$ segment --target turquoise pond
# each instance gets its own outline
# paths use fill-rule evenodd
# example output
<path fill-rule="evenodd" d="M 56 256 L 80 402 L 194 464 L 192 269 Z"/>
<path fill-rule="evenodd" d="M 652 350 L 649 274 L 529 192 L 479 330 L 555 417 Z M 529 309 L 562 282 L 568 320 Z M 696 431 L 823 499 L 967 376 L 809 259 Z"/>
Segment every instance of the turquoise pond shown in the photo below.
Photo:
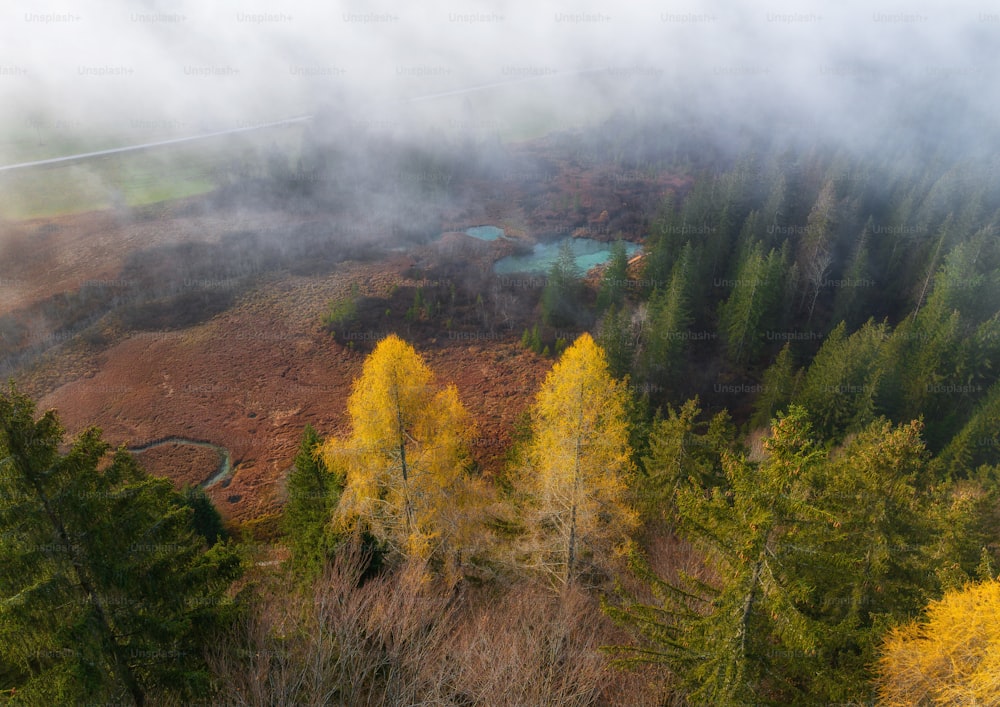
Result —
<path fill-rule="evenodd" d="M 504 230 L 498 227 L 489 225 L 484 225 L 467 228 L 465 231 L 466 234 L 474 238 L 485 241 L 492 241 L 504 237 Z"/>
<path fill-rule="evenodd" d="M 558 241 L 534 244 L 533 253 L 504 257 L 494 264 L 494 272 L 498 274 L 523 273 L 541 274 L 549 271 L 558 258 L 560 249 L 563 243 L 569 243 L 575 256 L 576 265 L 582 273 L 609 260 L 611 255 L 611 244 L 587 238 L 565 238 Z M 641 250 L 641 246 L 627 241 L 625 243 L 627 253 L 630 258 Z"/>

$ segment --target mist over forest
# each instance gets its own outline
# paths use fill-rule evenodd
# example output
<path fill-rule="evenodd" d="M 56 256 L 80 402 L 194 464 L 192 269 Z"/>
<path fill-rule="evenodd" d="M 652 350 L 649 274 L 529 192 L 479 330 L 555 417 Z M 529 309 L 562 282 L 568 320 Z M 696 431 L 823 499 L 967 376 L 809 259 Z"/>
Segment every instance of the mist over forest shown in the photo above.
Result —
<path fill-rule="evenodd" d="M 386 704 L 499 705 L 998 704 L 1000 581 L 1000 100 L 1000 11 L 981 3 L 686 2 L 670 5 L 544 2 L 398 3 L 90 1 L 0 9 L 0 373 L 8 382 L 0 393 L 0 704 Z"/>

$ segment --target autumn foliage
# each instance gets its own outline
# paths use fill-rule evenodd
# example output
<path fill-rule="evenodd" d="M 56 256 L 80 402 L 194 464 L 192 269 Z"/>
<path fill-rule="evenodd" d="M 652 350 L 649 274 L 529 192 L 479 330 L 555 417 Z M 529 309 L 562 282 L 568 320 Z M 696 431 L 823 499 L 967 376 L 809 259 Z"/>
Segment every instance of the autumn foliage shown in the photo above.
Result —
<path fill-rule="evenodd" d="M 549 373 L 531 410 L 532 436 L 520 478 L 520 487 L 526 498 L 526 520 L 531 530 L 531 564 L 543 568 L 561 581 L 570 582 L 586 560 L 599 561 L 625 542 L 638 521 L 636 513 L 629 503 L 629 484 L 632 473 L 624 385 L 610 376 L 605 355 L 589 334 L 583 334 L 565 352 Z"/>
<path fill-rule="evenodd" d="M 982 705 L 997 704 L 1000 685 L 1000 581 L 993 580 L 946 593 L 942 599 L 931 602 L 927 609 L 925 620 L 909 623 L 891 630 L 885 641 L 879 665 L 878 689 L 881 704 L 891 707 L 928 704 L 949 705 Z"/>
<path fill-rule="evenodd" d="M 336 524 L 343 529 L 362 527 L 393 550 L 405 556 L 427 558 L 454 545 L 450 542 L 464 527 L 462 514 L 468 489 L 464 473 L 468 457 L 467 449 L 474 427 L 453 386 L 436 387 L 433 375 L 414 348 L 393 334 L 380 342 L 365 362 L 361 376 L 355 382 L 347 405 L 352 431 L 344 438 L 332 438 L 324 445 L 322 455 L 330 470 L 344 474 L 346 484 L 336 512 Z"/>

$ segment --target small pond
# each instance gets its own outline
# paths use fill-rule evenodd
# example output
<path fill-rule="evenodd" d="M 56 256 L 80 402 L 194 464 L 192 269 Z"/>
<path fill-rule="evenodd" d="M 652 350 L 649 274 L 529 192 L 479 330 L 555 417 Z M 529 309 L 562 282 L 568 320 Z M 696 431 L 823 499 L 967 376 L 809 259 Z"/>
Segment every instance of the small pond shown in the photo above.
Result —
<path fill-rule="evenodd" d="M 611 243 L 585 238 L 566 238 L 557 241 L 535 244 L 531 253 L 505 257 L 494 263 L 494 272 L 498 274 L 523 273 L 547 273 L 558 258 L 562 244 L 568 242 L 575 256 L 576 264 L 582 274 L 593 267 L 607 262 L 611 256 Z M 630 258 L 641 251 L 641 245 L 625 241 L 626 251 Z"/>
<path fill-rule="evenodd" d="M 503 229 L 492 225 L 481 225 L 466 229 L 465 233 L 471 237 L 485 241 L 491 241 L 506 237 Z"/>

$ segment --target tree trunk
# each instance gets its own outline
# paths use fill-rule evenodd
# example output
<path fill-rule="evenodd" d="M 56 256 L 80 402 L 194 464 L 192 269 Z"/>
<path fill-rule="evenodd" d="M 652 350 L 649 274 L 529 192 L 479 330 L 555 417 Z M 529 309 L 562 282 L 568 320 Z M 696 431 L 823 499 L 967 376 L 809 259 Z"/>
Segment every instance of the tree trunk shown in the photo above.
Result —
<path fill-rule="evenodd" d="M 580 472 L 581 444 L 583 417 L 583 391 L 581 386 L 578 404 L 578 426 L 575 447 L 573 490 L 570 523 L 570 532 L 568 546 L 566 584 L 571 584 L 576 557 L 577 529 L 577 517 L 578 497 L 580 485 Z"/>
<path fill-rule="evenodd" d="M 746 644 L 748 633 L 748 623 L 755 599 L 760 575 L 764 560 L 764 550 L 762 549 L 757 561 L 754 566 L 752 573 L 750 590 L 745 598 L 742 609 L 740 622 L 738 628 L 738 632 L 740 643 L 740 660 L 745 659 L 747 653 L 746 648 Z"/>
<path fill-rule="evenodd" d="M 936 272 L 936 264 L 945 238 L 946 230 L 941 236 L 936 247 L 934 254 L 931 259 L 929 267 L 915 307 L 911 317 L 912 321 L 916 319 L 932 280 Z"/>
<path fill-rule="evenodd" d="M 576 530 L 576 518 L 577 508 L 574 502 L 571 511 L 571 518 L 570 533 L 568 549 L 567 570 L 566 583 L 569 584 L 572 580 L 573 567 L 575 562 Z"/>
<path fill-rule="evenodd" d="M 404 498 L 404 511 L 407 537 L 409 538 L 413 532 L 413 510 L 408 487 L 408 470 L 406 458 L 405 443 L 405 431 L 403 425 L 401 403 L 399 399 L 398 382 L 394 390 L 397 424 L 398 441 Z"/>

